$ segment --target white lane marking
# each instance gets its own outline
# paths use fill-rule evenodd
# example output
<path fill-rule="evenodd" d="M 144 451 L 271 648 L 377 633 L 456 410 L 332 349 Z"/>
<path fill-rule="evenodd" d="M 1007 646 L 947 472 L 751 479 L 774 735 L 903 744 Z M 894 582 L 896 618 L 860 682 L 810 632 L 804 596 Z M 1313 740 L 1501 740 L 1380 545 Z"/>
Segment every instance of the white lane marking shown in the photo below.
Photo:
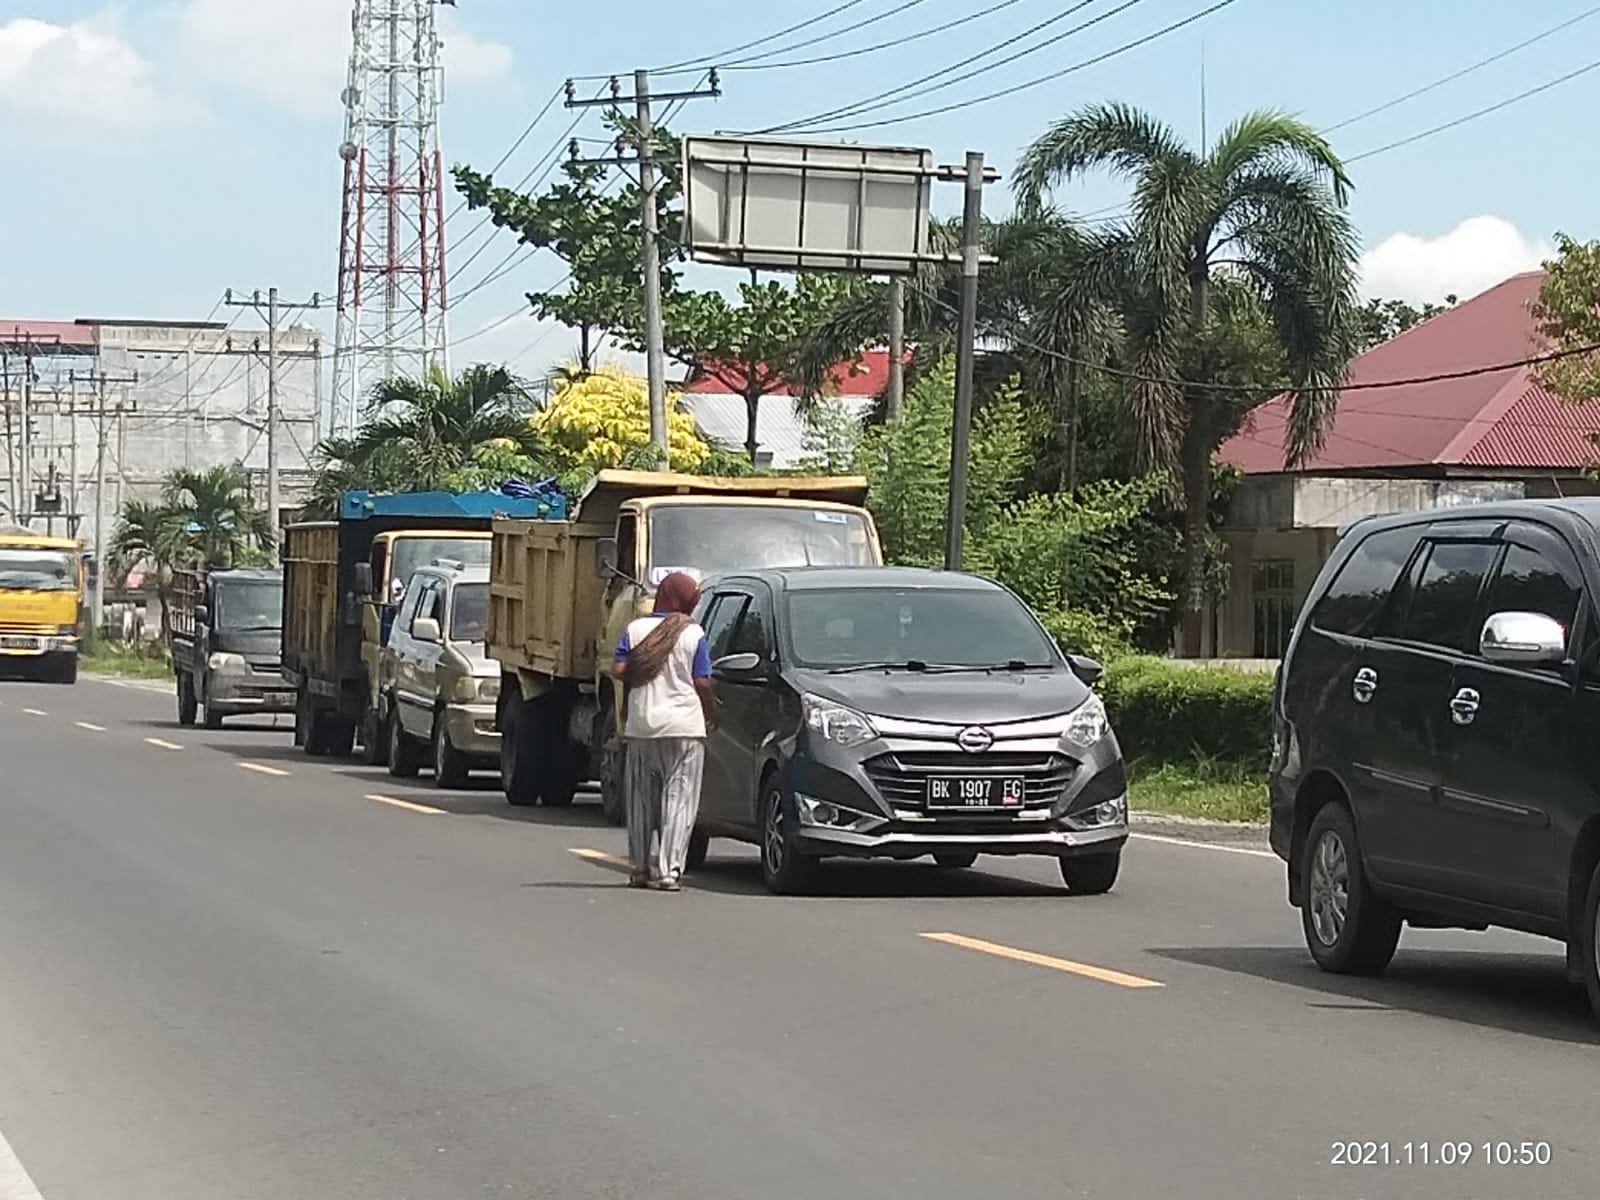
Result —
<path fill-rule="evenodd" d="M 106 728 L 100 725 L 83 721 L 79 721 L 74 723 L 78 728 L 93 732 L 106 732 Z"/>
<path fill-rule="evenodd" d="M 368 800 L 418 813 L 430 815 L 447 815 L 446 810 L 380 794 L 370 794 L 366 796 Z"/>
<path fill-rule="evenodd" d="M 146 743 L 154 747 L 171 751 L 179 751 L 183 749 L 181 745 L 158 738 L 151 737 L 144 739 Z"/>
<path fill-rule="evenodd" d="M 1219 843 L 1177 838 L 1153 834 L 1135 833 L 1130 836 L 1135 839 L 1170 845 L 1270 859 L 1279 859 L 1274 851 L 1235 846 Z"/>
<path fill-rule="evenodd" d="M 241 762 L 237 764 L 241 769 L 259 774 L 277 777 L 284 777 L 290 775 L 289 771 L 274 767 L 251 762 Z"/>
<path fill-rule="evenodd" d="M 5 1137 L 0 1132 L 0 1200 L 43 1200 L 42 1193 L 27 1172 Z"/>
<path fill-rule="evenodd" d="M 26 708 L 22 709 L 23 714 L 41 717 L 48 716 L 46 711 L 33 708 Z"/>

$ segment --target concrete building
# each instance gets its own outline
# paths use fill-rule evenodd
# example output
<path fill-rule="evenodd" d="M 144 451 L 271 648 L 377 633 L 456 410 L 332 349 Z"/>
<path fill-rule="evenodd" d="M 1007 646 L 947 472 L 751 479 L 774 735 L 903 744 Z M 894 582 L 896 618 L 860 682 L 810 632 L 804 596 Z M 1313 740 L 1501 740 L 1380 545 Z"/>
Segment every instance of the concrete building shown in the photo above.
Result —
<path fill-rule="evenodd" d="M 70 529 L 93 541 L 97 449 L 104 432 L 107 536 L 124 499 L 153 498 L 168 470 L 231 464 L 243 466 L 263 503 L 266 493 L 267 336 L 265 330 L 206 322 L 169 322 L 99 319 L 52 321 L 0 319 L 0 374 L 5 455 L 0 460 L 0 507 L 8 518 L 32 517 L 34 528 Z M 312 328 L 284 325 L 278 335 L 279 466 L 282 502 L 289 507 L 309 482 L 313 449 L 323 434 L 322 333 Z M 21 429 L 24 404 L 29 414 L 27 438 Z"/>

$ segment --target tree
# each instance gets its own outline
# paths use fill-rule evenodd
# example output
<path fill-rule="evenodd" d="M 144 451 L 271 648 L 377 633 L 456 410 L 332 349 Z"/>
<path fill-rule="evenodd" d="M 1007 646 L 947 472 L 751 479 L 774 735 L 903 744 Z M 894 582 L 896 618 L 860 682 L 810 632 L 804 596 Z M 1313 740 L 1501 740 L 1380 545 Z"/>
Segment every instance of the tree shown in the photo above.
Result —
<path fill-rule="evenodd" d="M 268 515 L 256 505 L 250 493 L 248 477 L 242 467 L 217 466 L 201 470 L 178 469 L 169 472 L 163 483 L 161 504 L 167 518 L 176 524 L 181 533 L 179 566 L 202 566 L 215 569 L 224 569 L 261 562 L 276 536 Z"/>
<path fill-rule="evenodd" d="M 566 381 L 533 419 L 533 427 L 548 446 L 561 472 L 569 477 L 584 477 L 602 469 L 623 466 L 655 466 L 658 460 L 650 443 L 648 387 L 646 381 L 615 367 L 603 366 L 584 376 Z M 709 447 L 698 437 L 693 417 L 679 405 L 677 393 L 668 393 L 669 465 L 674 470 L 695 470 L 708 457 Z"/>
<path fill-rule="evenodd" d="M 1442 305 L 1426 302 L 1419 307 L 1402 300 L 1373 298 L 1359 308 L 1356 315 L 1359 326 L 1359 350 L 1364 351 L 1398 336 L 1422 321 L 1444 312 L 1457 303 L 1457 296 L 1449 294 Z"/>
<path fill-rule="evenodd" d="M 1600 337 L 1600 241 L 1580 242 L 1563 233 L 1557 235 L 1558 255 L 1544 264 L 1545 275 L 1532 310 L 1540 336 L 1548 341 L 1550 350 L 1567 356 L 1535 365 L 1535 375 L 1539 383 L 1561 399 L 1579 405 L 1600 400 Z"/>
<path fill-rule="evenodd" d="M 1049 127 L 1023 154 L 1017 172 L 1023 211 L 1039 211 L 1048 188 L 1104 166 L 1130 178 L 1133 210 L 1122 237 L 1111 239 L 1117 257 L 1104 274 L 1122 276 L 1126 414 L 1135 428 L 1144 464 L 1179 476 L 1183 501 L 1184 650 L 1200 653 L 1201 617 L 1207 598 L 1204 566 L 1212 455 L 1238 419 L 1239 385 L 1217 386 L 1204 369 L 1228 349 L 1228 339 L 1216 330 L 1219 293 L 1228 281 L 1250 288 L 1276 342 L 1291 403 L 1284 465 L 1296 466 L 1320 448 L 1347 365 L 1358 346 L 1359 326 L 1355 318 L 1357 241 L 1345 209 L 1350 183 L 1342 164 L 1322 135 L 1294 118 L 1271 112 L 1249 113 L 1227 128 L 1206 152 L 1194 152 L 1169 127 L 1131 106 L 1091 105 Z"/>

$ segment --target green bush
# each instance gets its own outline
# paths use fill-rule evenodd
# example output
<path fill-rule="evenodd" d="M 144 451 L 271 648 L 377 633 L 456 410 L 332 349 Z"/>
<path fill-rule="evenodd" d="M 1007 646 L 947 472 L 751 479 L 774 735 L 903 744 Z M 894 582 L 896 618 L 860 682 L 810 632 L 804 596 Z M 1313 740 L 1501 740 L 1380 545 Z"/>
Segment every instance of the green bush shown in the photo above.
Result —
<path fill-rule="evenodd" d="M 1184 667 L 1156 657 L 1127 657 L 1111 664 L 1100 687 L 1124 754 L 1130 760 L 1160 764 L 1215 763 L 1250 771 L 1266 771 L 1271 755 L 1271 675 L 1219 667 Z"/>

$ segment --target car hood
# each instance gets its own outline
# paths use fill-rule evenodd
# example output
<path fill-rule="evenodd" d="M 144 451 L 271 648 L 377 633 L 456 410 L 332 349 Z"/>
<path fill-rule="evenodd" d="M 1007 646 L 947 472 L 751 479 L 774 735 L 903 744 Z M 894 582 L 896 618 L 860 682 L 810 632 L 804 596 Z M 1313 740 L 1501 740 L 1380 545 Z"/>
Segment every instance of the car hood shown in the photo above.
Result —
<path fill-rule="evenodd" d="M 282 649 L 282 631 L 241 631 L 233 632 L 215 630 L 210 633 L 209 643 L 212 651 L 239 654 L 252 663 L 276 664 L 280 661 Z"/>
<path fill-rule="evenodd" d="M 1089 696 L 1091 689 L 1065 667 L 1059 671 L 942 673 L 932 672 L 882 671 L 835 675 L 822 671 L 796 671 L 794 680 L 807 691 L 870 715 L 956 724 L 993 724 L 1050 717 L 1074 710 Z"/>

